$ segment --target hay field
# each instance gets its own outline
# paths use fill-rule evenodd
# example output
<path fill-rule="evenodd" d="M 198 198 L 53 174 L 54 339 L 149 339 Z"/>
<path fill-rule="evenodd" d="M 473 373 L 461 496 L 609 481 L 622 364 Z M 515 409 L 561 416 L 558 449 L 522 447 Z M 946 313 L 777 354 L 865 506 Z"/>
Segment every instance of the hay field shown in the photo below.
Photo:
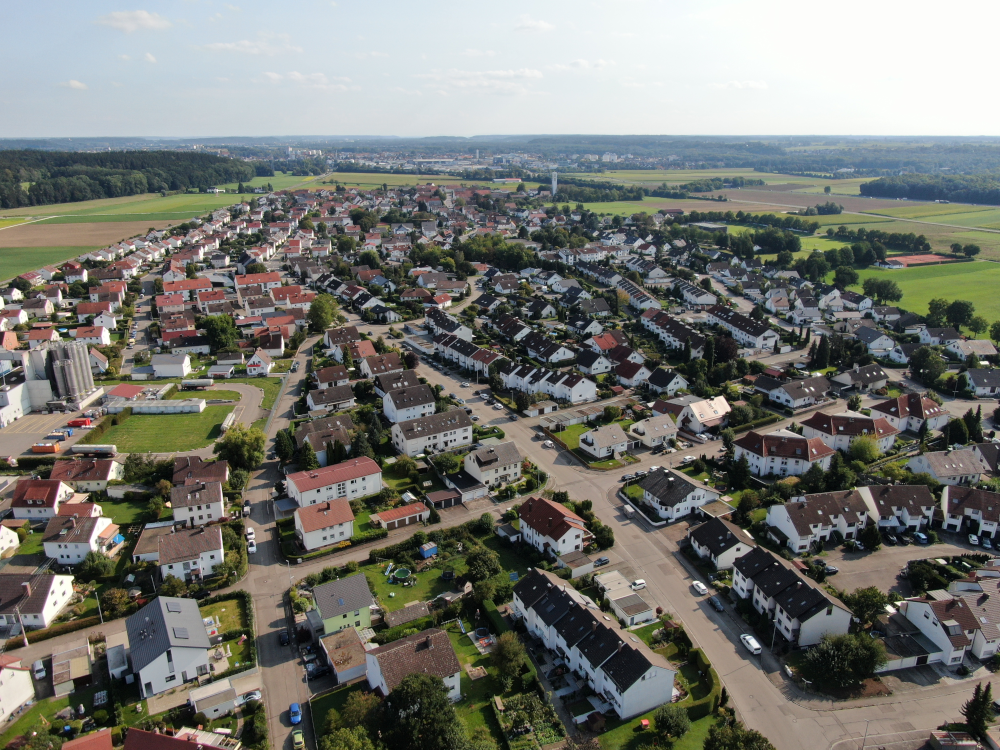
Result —
<path fill-rule="evenodd" d="M 300 187 L 305 188 L 310 187 L 310 183 L 327 178 L 330 175 L 309 176 L 295 175 L 284 172 L 277 172 L 272 177 L 256 177 L 249 181 L 244 181 L 243 185 L 248 188 L 257 187 L 265 188 L 269 182 L 276 191 Z M 239 182 L 232 183 L 220 184 L 216 186 L 231 192 L 238 188 Z M 233 193 L 233 198 L 238 201 L 240 194 Z M 244 197 L 252 197 L 252 193 L 246 193 Z"/>
<path fill-rule="evenodd" d="M 73 246 L 51 247 L 0 247 L 0 279 L 9 279 L 28 271 L 36 270 L 46 265 L 59 263 L 104 246 L 103 245 L 89 247 Z"/>
<path fill-rule="evenodd" d="M 154 221 L 66 224 L 48 225 L 40 222 L 24 224 L 0 231 L 0 248 L 37 247 L 64 247 L 95 248 L 104 247 L 127 238 L 146 233 L 150 226 L 158 225 L 162 227 L 169 225 L 171 221 Z"/>
<path fill-rule="evenodd" d="M 974 304 L 977 315 L 981 315 L 991 322 L 1000 320 L 1000 296 L 995 292 L 1000 284 L 1000 263 L 978 262 L 925 266 L 897 270 L 865 269 L 858 272 L 860 279 L 858 289 L 865 279 L 871 277 L 893 279 L 903 291 L 903 298 L 897 303 L 901 308 L 921 314 L 927 314 L 929 299 L 936 298 L 968 300 Z"/>

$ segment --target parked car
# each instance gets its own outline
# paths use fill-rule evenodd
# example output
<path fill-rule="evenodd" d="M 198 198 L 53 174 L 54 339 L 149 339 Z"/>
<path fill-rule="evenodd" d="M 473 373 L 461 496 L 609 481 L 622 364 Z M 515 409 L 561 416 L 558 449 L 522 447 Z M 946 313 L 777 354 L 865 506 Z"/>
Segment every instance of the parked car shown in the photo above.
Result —
<path fill-rule="evenodd" d="M 249 541 L 247 546 L 247 550 L 248 554 L 254 554 L 257 550 L 257 546 L 254 541 Z"/>
<path fill-rule="evenodd" d="M 660 468 L 661 467 L 655 465 L 649 467 L 648 473 L 653 473 L 659 470 Z"/>
<path fill-rule="evenodd" d="M 493 405 L 493 409 L 496 410 L 503 410 L 504 406 L 500 403 L 497 403 Z"/>
<path fill-rule="evenodd" d="M 894 535 L 885 532 L 882 536 L 885 543 L 890 546 L 896 546 L 897 542 Z"/>
<path fill-rule="evenodd" d="M 968 540 L 969 544 L 977 546 L 979 545 L 979 540 L 977 536 L 973 534 L 968 534 Z"/>
<path fill-rule="evenodd" d="M 709 604 L 718 612 L 724 612 L 724 606 L 721 600 L 718 596 L 713 596 L 708 599 Z"/>
<path fill-rule="evenodd" d="M 740 639 L 743 644 L 752 654 L 756 655 L 762 653 L 762 648 L 755 638 L 751 635 L 747 634 L 741 634 Z"/>
<path fill-rule="evenodd" d="M 626 474 L 621 477 L 620 481 L 622 482 L 626 482 L 631 481 L 635 478 L 633 474 Z"/>
<path fill-rule="evenodd" d="M 630 586 L 631 590 L 637 591 L 646 588 L 646 583 L 644 579 L 636 579 Z"/>
<path fill-rule="evenodd" d="M 696 580 L 692 582 L 691 587 L 695 590 L 698 595 L 706 595 L 708 592 L 708 590 L 704 583 Z"/>
<path fill-rule="evenodd" d="M 470 387 L 470 384 L 467 382 L 462 382 L 459 387 L 466 388 Z"/>
<path fill-rule="evenodd" d="M 824 572 L 828 575 L 832 575 L 838 573 L 840 569 L 835 566 L 829 565 L 824 566 Z"/>
<path fill-rule="evenodd" d="M 554 448 L 554 442 L 550 440 L 547 440 L 543 442 L 543 446 L 546 448 Z"/>
<path fill-rule="evenodd" d="M 311 669 L 307 668 L 307 679 L 316 679 L 330 673 L 330 668 L 327 666 L 315 666 L 314 664 L 310 664 Z"/>
<path fill-rule="evenodd" d="M 594 562 L 594 567 L 601 567 L 610 563 L 609 557 L 598 557 Z"/>
<path fill-rule="evenodd" d="M 992 550 L 993 546 L 989 537 L 984 536 L 981 541 L 981 545 L 984 549 L 988 549 Z"/>
<path fill-rule="evenodd" d="M 255 529 L 252 527 L 246 527 L 245 534 L 248 541 L 255 541 Z"/>
<path fill-rule="evenodd" d="M 921 532 L 914 532 L 913 537 L 918 544 L 925 545 L 929 543 L 929 537 L 925 534 Z"/>
<path fill-rule="evenodd" d="M 683 457 L 680 463 L 683 466 L 692 463 L 696 460 L 694 456 L 687 455 Z"/>
<path fill-rule="evenodd" d="M 253 701 L 262 702 L 262 693 L 258 690 L 254 690 L 237 697 L 236 705 L 240 706 L 245 704 L 248 702 Z"/>
<path fill-rule="evenodd" d="M 299 703 L 293 703 L 290 705 L 289 714 L 290 721 L 294 726 L 300 723 L 302 719 L 302 715 L 300 705 Z"/>
<path fill-rule="evenodd" d="M 636 479 L 642 478 L 646 476 L 647 472 L 643 470 L 637 470 L 634 475 Z"/>
<path fill-rule="evenodd" d="M 292 738 L 293 750 L 304 750 L 305 746 L 304 735 L 301 729 L 297 729 L 292 732 Z"/>
<path fill-rule="evenodd" d="M 279 631 L 279 642 L 281 646 L 285 646 L 289 645 L 290 641 L 289 634 L 286 628 Z"/>
<path fill-rule="evenodd" d="M 897 534 L 896 537 L 898 543 L 903 546 L 907 546 L 911 544 L 911 540 L 906 536 L 902 534 Z"/>
<path fill-rule="evenodd" d="M 516 421 L 520 418 L 515 414 L 511 414 L 509 417 L 509 421 Z"/>
<path fill-rule="evenodd" d="M 476 422 L 480 420 L 480 417 L 477 415 L 472 415 L 471 417 L 471 421 Z"/>

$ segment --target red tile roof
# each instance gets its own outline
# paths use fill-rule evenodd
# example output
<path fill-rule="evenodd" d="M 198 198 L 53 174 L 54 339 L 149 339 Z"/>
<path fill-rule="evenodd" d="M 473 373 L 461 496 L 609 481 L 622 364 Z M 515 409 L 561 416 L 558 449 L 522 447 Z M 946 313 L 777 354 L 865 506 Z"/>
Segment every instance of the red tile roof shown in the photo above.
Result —
<path fill-rule="evenodd" d="M 405 505 L 390 509 L 386 511 L 381 511 L 376 514 L 383 523 L 394 521 L 427 512 L 429 510 L 423 502 L 417 502 L 407 505 Z"/>
<path fill-rule="evenodd" d="M 365 457 L 358 457 L 334 465 L 312 470 L 298 472 L 288 475 L 287 481 L 295 485 L 299 492 L 304 492 L 332 485 L 337 483 L 367 476 L 382 472 L 375 460 Z"/>
<path fill-rule="evenodd" d="M 61 482 L 57 480 L 41 480 L 23 479 L 18 482 L 15 490 L 11 507 L 20 508 L 43 505 L 55 508 Z M 33 501 L 29 504 L 28 500 Z"/>
<path fill-rule="evenodd" d="M 295 512 L 302 530 L 306 533 L 346 523 L 353 521 L 355 517 L 346 498 L 339 498 L 334 500 L 309 506 L 298 508 Z"/>
<path fill-rule="evenodd" d="M 584 520 L 579 516 L 561 504 L 553 502 L 542 497 L 532 497 L 519 508 L 519 515 L 521 522 L 528 525 L 537 532 L 553 539 L 559 539 L 572 528 L 584 529 Z"/>

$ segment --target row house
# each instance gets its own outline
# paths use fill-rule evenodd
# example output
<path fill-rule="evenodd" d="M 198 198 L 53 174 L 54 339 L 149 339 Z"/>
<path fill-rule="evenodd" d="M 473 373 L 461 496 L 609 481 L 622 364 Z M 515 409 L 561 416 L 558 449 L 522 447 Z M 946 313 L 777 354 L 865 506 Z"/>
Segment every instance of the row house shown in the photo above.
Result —
<path fill-rule="evenodd" d="M 736 559 L 733 566 L 733 590 L 741 599 L 750 601 L 756 610 L 772 621 L 785 640 L 793 646 L 805 647 L 815 645 L 826 635 L 842 635 L 849 632 L 853 614 L 848 608 L 792 569 L 790 565 L 762 547 L 755 547 L 746 554 Z"/>
<path fill-rule="evenodd" d="M 941 429 L 949 422 L 950 416 L 941 405 L 921 393 L 910 393 L 875 404 L 871 408 L 872 413 L 884 418 L 888 423 L 901 432 L 909 431 L 917 434 L 925 424 L 928 431 Z"/>
<path fill-rule="evenodd" d="M 884 453 L 892 446 L 899 431 L 882 417 L 869 417 L 859 413 L 850 411 L 832 415 L 820 411 L 812 414 L 802 422 L 803 436 L 810 438 L 818 437 L 828 446 L 836 450 L 847 452 L 852 442 L 860 437 L 867 436 L 874 439 L 880 452 Z"/>
<path fill-rule="evenodd" d="M 495 363 L 499 364 L 507 361 L 499 353 L 479 347 L 465 340 L 449 334 L 440 334 L 434 338 L 435 352 L 447 360 L 457 363 L 460 367 L 485 376 L 489 374 L 490 367 Z"/>
<path fill-rule="evenodd" d="M 692 359 L 698 359 L 704 356 L 705 337 L 694 329 L 675 318 L 660 310 L 652 309 L 645 311 L 640 318 L 641 324 L 669 348 L 682 351 L 686 346 L 690 346 Z"/>
<path fill-rule="evenodd" d="M 500 367 L 500 375 L 505 387 L 523 391 L 530 394 L 544 393 L 557 400 L 563 400 L 573 404 L 590 402 L 597 399 L 597 387 L 595 382 L 581 376 L 536 368 L 526 365 L 513 365 L 505 360 Z"/>
<path fill-rule="evenodd" d="M 707 322 L 727 330 L 738 343 L 745 347 L 768 350 L 772 348 L 779 338 L 777 333 L 765 323 L 756 321 L 734 310 L 716 304 L 707 311 Z"/>
<path fill-rule="evenodd" d="M 829 541 L 835 531 L 844 539 L 855 539 L 866 526 L 872 510 L 858 489 L 833 492 L 812 494 L 793 498 L 786 503 L 768 507 L 766 519 L 769 536 L 776 542 L 787 546 L 795 553 L 806 552 L 819 542 Z"/>
<path fill-rule="evenodd" d="M 574 351 L 552 340 L 539 332 L 532 332 L 523 338 L 521 343 L 526 349 L 529 356 L 542 362 L 551 363 L 561 362 L 572 359 L 576 356 Z"/>
<path fill-rule="evenodd" d="M 633 282 L 627 279 L 621 279 L 616 284 L 617 288 L 628 296 L 629 300 L 629 305 L 636 310 L 644 311 L 650 309 L 660 309 L 663 305 L 654 297 Z"/>
<path fill-rule="evenodd" d="M 911 458 L 906 465 L 913 473 L 927 473 L 943 485 L 952 486 L 974 485 L 980 482 L 984 474 L 988 474 L 990 470 L 988 465 L 984 463 L 979 452 L 973 448 L 930 452 L 917 455 Z"/>
<path fill-rule="evenodd" d="M 674 699 L 674 683 L 676 672 L 663 657 L 655 653 L 639 640 L 626 639 L 618 629 L 617 623 L 610 627 L 595 604 L 553 574 L 533 569 L 514 587 L 512 608 L 516 617 L 524 622 L 529 633 L 540 639 L 547 649 L 565 659 L 570 669 L 588 684 L 589 688 L 609 703 L 620 719 L 625 720 L 647 712 Z"/>
<path fill-rule="evenodd" d="M 940 507 L 943 518 L 942 528 L 946 531 L 966 532 L 993 538 L 1000 523 L 1000 494 L 970 487 L 945 485 L 942 489 Z"/>
<path fill-rule="evenodd" d="M 473 424 L 468 414 L 462 409 L 453 409 L 448 411 L 408 420 L 394 424 L 391 429 L 391 438 L 393 446 L 400 452 L 411 457 L 424 453 L 430 453 L 456 449 L 471 444 Z"/>
<path fill-rule="evenodd" d="M 425 317 L 425 326 L 432 336 L 436 336 L 443 333 L 451 335 L 463 340 L 471 342 L 473 337 L 473 330 L 469 327 L 460 322 L 457 318 L 438 309 L 429 309 Z"/>
<path fill-rule="evenodd" d="M 682 279 L 676 279 L 673 288 L 687 304 L 698 306 L 716 305 L 718 301 L 717 296 L 710 291 Z"/>

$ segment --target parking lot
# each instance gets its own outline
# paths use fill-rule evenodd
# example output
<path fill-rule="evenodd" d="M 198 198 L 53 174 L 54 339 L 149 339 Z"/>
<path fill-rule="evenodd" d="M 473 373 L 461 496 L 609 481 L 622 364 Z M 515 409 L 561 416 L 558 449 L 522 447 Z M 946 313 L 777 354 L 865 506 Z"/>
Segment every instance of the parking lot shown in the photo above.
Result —
<path fill-rule="evenodd" d="M 851 592 L 858 588 L 874 586 L 883 591 L 896 593 L 905 597 L 914 595 L 906 579 L 899 577 L 899 572 L 912 560 L 958 555 L 980 550 L 967 544 L 960 545 L 953 543 L 955 535 L 947 534 L 948 542 L 933 545 L 883 546 L 878 551 L 852 552 L 840 547 L 827 551 L 822 559 L 829 565 L 839 568 L 839 573 L 828 577 L 827 581 L 836 588 Z"/>
<path fill-rule="evenodd" d="M 65 426 L 68 421 L 81 416 L 81 412 L 66 412 L 53 414 L 28 414 L 0 430 L 0 456 L 18 456 L 30 454 L 32 445 L 39 442 L 52 442 L 45 439 L 53 430 Z M 60 455 L 81 438 L 86 430 L 74 429 L 74 435 L 61 443 Z"/>

